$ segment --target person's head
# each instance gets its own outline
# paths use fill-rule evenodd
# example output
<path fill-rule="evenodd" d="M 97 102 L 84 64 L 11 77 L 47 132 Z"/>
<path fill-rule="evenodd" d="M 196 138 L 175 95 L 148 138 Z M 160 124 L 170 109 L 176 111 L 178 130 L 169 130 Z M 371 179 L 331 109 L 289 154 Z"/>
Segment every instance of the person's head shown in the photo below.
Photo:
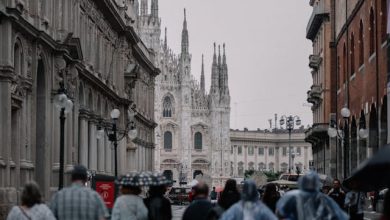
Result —
<path fill-rule="evenodd" d="M 276 184 L 272 183 L 270 183 L 266 185 L 265 192 L 263 193 L 268 194 L 273 194 L 277 192 L 277 188 Z"/>
<path fill-rule="evenodd" d="M 215 187 L 213 187 L 212 190 L 215 191 Z"/>
<path fill-rule="evenodd" d="M 207 198 L 209 193 L 209 188 L 207 184 L 202 182 L 200 183 L 199 183 L 193 188 L 194 198 Z"/>
<path fill-rule="evenodd" d="M 164 185 L 160 185 L 162 186 L 150 186 L 149 191 L 149 195 L 150 197 L 154 197 L 163 196 L 164 195 L 166 191 L 166 186 Z"/>
<path fill-rule="evenodd" d="M 39 187 L 36 183 L 32 181 L 33 182 L 29 182 L 24 186 L 21 197 L 21 203 L 22 205 L 30 208 L 36 204 L 38 204 L 42 203 L 42 196 L 40 192 Z"/>
<path fill-rule="evenodd" d="M 223 192 L 227 192 L 231 191 L 235 192 L 239 191 L 237 189 L 237 185 L 236 180 L 232 179 L 230 179 L 226 181 L 225 186 Z"/>
<path fill-rule="evenodd" d="M 122 185 L 121 188 L 121 193 L 124 195 L 139 195 L 142 191 L 140 187 L 136 186 L 132 186 Z"/>
<path fill-rule="evenodd" d="M 74 165 L 73 170 L 71 172 L 71 178 L 72 182 L 81 182 L 85 183 L 86 182 L 88 177 L 87 172 L 87 170 L 85 166 L 81 165 Z"/>
<path fill-rule="evenodd" d="M 259 193 L 258 193 L 256 185 L 254 181 L 252 180 L 247 180 L 246 182 L 245 180 L 243 187 L 241 195 L 241 199 L 245 202 L 256 202 L 258 199 L 259 201 Z"/>
<path fill-rule="evenodd" d="M 319 192 L 322 186 L 319 177 L 317 173 L 313 171 L 310 171 L 310 172 L 300 178 L 299 179 L 298 181 L 299 189 L 303 191 L 310 192 Z"/>
<path fill-rule="evenodd" d="M 333 188 L 336 189 L 340 189 L 341 185 L 340 180 L 338 179 L 334 179 L 333 182 Z"/>

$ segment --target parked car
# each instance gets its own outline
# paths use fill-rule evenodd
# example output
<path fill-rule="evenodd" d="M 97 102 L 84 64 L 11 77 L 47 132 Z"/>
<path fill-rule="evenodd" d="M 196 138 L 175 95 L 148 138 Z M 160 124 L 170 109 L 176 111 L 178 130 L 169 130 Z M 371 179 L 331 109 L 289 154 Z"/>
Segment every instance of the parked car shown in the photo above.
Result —
<path fill-rule="evenodd" d="M 168 194 L 168 198 L 171 202 L 173 204 L 181 205 L 188 204 L 190 203 L 189 198 L 189 194 L 191 190 L 191 188 L 187 187 L 172 187 L 169 192 Z"/>
<path fill-rule="evenodd" d="M 285 173 L 287 174 L 281 174 L 281 177 L 280 175 L 279 180 L 284 180 L 288 181 L 297 182 L 299 177 L 303 175 L 302 174 L 298 175 L 299 174 L 291 174 Z"/>

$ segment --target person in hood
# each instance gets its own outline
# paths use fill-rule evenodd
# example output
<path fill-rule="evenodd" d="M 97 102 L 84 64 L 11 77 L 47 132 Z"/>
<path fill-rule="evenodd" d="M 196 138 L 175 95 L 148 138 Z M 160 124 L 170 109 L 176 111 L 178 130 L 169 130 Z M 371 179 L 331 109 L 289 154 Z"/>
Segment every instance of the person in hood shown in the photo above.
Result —
<path fill-rule="evenodd" d="M 244 182 L 243 188 L 241 196 L 241 200 L 235 204 L 230 208 L 222 215 L 221 220 L 277 220 L 277 218 L 270 209 L 259 200 L 259 194 L 255 182 L 250 180 Z"/>
<path fill-rule="evenodd" d="M 306 175 L 301 177 L 298 182 L 299 188 L 298 190 L 293 190 L 286 193 L 278 202 L 276 207 L 277 213 L 280 219 L 299 220 L 310 220 L 314 219 L 331 220 L 347 220 L 348 218 L 347 214 L 341 209 L 335 201 L 325 194 L 320 192 L 321 187 L 321 183 L 318 174 L 314 172 L 310 172 Z"/>

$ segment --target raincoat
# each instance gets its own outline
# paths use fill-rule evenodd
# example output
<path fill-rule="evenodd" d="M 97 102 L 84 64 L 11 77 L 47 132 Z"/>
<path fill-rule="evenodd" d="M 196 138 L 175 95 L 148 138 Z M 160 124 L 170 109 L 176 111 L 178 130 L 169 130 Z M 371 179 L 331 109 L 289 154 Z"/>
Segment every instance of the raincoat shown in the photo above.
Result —
<path fill-rule="evenodd" d="M 249 180 L 250 181 L 245 181 L 241 197 L 241 200 L 231 207 L 222 215 L 221 220 L 277 220 L 277 218 L 270 209 L 259 200 L 259 195 L 257 190 L 256 185 L 253 181 Z"/>
<path fill-rule="evenodd" d="M 317 173 L 313 172 L 309 172 L 307 175 L 303 176 L 299 179 L 299 189 L 290 191 L 285 194 L 277 203 L 277 213 L 280 217 L 284 219 L 295 220 L 310 220 L 314 219 L 331 220 L 347 220 L 348 218 L 345 212 L 342 211 L 335 201 L 328 196 L 320 192 L 321 184 L 320 180 Z"/>

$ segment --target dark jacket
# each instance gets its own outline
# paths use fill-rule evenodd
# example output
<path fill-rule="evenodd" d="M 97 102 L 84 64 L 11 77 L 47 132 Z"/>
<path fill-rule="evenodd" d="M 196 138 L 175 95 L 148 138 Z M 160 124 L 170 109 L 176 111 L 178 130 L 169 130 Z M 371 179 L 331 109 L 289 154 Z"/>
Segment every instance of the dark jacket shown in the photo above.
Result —
<path fill-rule="evenodd" d="M 237 191 L 229 191 L 227 192 L 222 192 L 219 200 L 218 201 L 218 205 L 220 205 L 223 209 L 227 210 L 228 209 L 234 204 L 240 200 L 240 193 Z"/>
<path fill-rule="evenodd" d="M 344 207 L 345 197 L 345 192 L 340 189 L 335 189 L 333 188 L 329 191 L 328 196 L 330 197 L 338 204 L 341 209 L 345 208 Z"/>
<path fill-rule="evenodd" d="M 208 215 L 210 211 L 213 207 L 211 202 L 206 199 L 195 199 L 185 211 L 183 215 L 182 220 L 207 220 Z"/>
<path fill-rule="evenodd" d="M 148 219 L 151 220 L 171 220 L 172 218 L 172 214 L 171 205 L 169 201 L 169 200 L 164 197 L 151 197 L 144 199 L 145 206 L 147 207 L 148 211 Z"/>
<path fill-rule="evenodd" d="M 268 206 L 268 208 L 272 210 L 274 213 L 276 210 L 276 205 L 279 199 L 280 199 L 280 195 L 279 192 L 275 192 L 274 194 L 267 196 L 269 195 L 265 196 L 264 196 L 262 200 L 264 204 Z"/>

